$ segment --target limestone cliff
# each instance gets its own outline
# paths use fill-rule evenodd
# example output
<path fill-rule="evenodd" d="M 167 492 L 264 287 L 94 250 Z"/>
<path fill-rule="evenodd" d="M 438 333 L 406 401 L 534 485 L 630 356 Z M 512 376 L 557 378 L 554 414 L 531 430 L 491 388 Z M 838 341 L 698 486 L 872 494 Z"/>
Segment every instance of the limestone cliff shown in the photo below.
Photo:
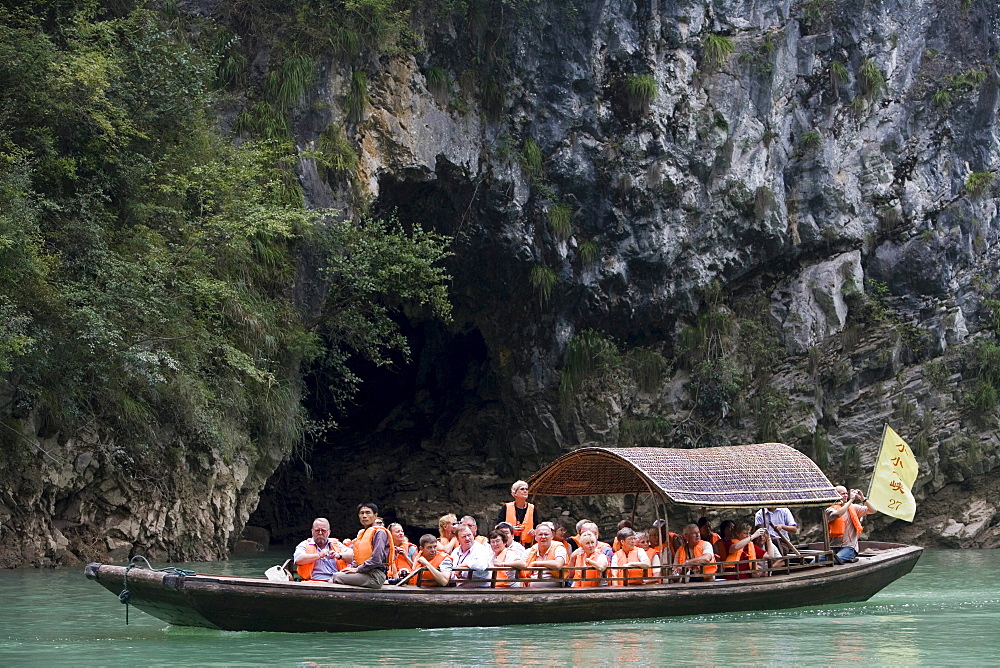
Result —
<path fill-rule="evenodd" d="M 362 205 L 453 236 L 453 325 L 401 316 L 413 348 L 413 362 L 392 370 L 357 366 L 365 384 L 355 405 L 307 456 L 277 468 L 251 521 L 286 539 L 300 534 L 314 515 L 327 515 L 343 536 L 352 531 L 351 510 L 362 499 L 374 500 L 407 526 L 430 527 L 449 510 L 491 520 L 511 481 L 580 444 L 697 446 L 769 439 L 784 441 L 812 455 L 834 479 L 865 485 L 886 421 L 914 446 L 921 463 L 915 524 L 876 520 L 878 535 L 957 546 L 997 546 L 999 510 L 988 481 L 1000 465 L 996 397 L 976 342 L 995 341 L 997 268 L 998 62 L 1000 7 L 984 0 L 616 0 L 464 3 L 465 13 L 412 12 L 413 48 L 361 55 L 351 67 L 331 50 L 315 60 L 319 83 L 289 115 L 301 159 L 296 171 L 311 204 L 349 209 Z M 191 493 L 159 495 L 154 474 L 107 462 L 80 443 L 60 443 L 37 462 L 38 477 L 5 503 L 11 511 L 55 517 L 23 525 L 44 528 L 24 559 L 36 564 L 57 562 L 71 544 L 78 556 L 140 548 L 175 559 L 219 557 L 231 546 L 257 501 L 258 491 L 286 453 L 270 453 L 253 462 L 184 464 Z M 314 154 L 330 127 L 338 128 L 359 158 L 350 180 L 329 178 Z M 582 340 L 601 346 L 612 361 L 574 385 L 568 348 Z M 607 504 L 546 507 L 546 513 L 616 522 L 623 508 Z M 639 349 L 664 361 L 649 380 L 627 362 Z M 224 2 L 181 2 L 182 9 L 224 22 Z M 324 389 L 304 371 L 315 417 L 324 418 Z M 272 52 L 263 44 L 252 57 L 251 76 L 264 79 Z M 358 104 L 356 71 L 366 73 L 365 104 Z"/>

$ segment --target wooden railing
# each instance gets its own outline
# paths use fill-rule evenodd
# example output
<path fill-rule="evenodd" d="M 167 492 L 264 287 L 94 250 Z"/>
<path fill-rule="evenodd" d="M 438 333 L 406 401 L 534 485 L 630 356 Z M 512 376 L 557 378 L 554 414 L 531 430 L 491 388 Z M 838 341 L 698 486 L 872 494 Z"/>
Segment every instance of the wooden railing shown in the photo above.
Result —
<path fill-rule="evenodd" d="M 530 567 L 519 569 L 492 567 L 484 570 L 491 572 L 489 588 L 505 588 L 517 583 L 519 587 L 528 583 L 555 582 L 567 587 L 576 582 L 598 582 L 600 586 L 622 586 L 627 579 L 631 582 L 628 586 L 641 586 L 653 584 L 669 584 L 686 582 L 695 577 L 704 577 L 701 565 L 687 567 L 683 565 L 648 566 L 641 578 L 627 577 L 622 571 L 635 571 L 638 567 L 608 567 L 600 578 L 591 578 L 576 576 L 571 573 L 583 569 L 564 567 L 560 578 L 542 580 L 532 577 L 524 577 L 524 573 L 553 570 L 542 567 Z M 780 559 L 766 558 L 727 562 L 723 561 L 713 562 L 717 568 L 713 581 L 726 581 L 736 579 L 754 579 L 786 574 L 835 565 L 832 551 L 816 550 L 801 550 L 799 555 L 792 554 Z M 407 584 L 416 577 L 416 584 L 420 586 L 419 574 L 427 570 L 421 566 L 397 584 Z M 505 574 L 512 570 L 518 570 L 517 578 L 500 577 L 501 573 Z M 631 584 L 636 579 L 642 580 L 642 584 Z M 453 581 L 450 585 L 460 584 L 464 581 Z"/>

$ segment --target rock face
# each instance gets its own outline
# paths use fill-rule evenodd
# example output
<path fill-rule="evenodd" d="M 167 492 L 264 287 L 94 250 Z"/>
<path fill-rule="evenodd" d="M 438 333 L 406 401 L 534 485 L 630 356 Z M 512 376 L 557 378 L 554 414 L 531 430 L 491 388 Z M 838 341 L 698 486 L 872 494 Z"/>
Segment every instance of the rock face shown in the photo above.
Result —
<path fill-rule="evenodd" d="M 415 364 L 396 379 L 374 372 L 367 379 L 376 386 L 332 439 L 315 447 L 311 477 L 293 463 L 271 483 L 255 520 L 277 532 L 303 533 L 311 514 L 327 514 L 345 535 L 353 530 L 348 509 L 366 495 L 381 501 L 407 525 L 433 528 L 437 515 L 455 509 L 491 520 L 510 480 L 583 443 L 625 445 L 645 441 L 682 446 L 759 440 L 765 434 L 807 451 L 836 479 L 866 485 L 885 421 L 910 440 L 922 463 L 916 493 L 927 508 L 953 485 L 978 480 L 997 466 L 996 405 L 972 411 L 966 397 L 976 382 L 967 357 L 976 340 L 985 340 L 998 257 L 996 200 L 991 186 L 971 189 L 970 174 L 993 174 L 998 165 L 996 65 L 1000 12 L 992 3 L 826 1 L 726 0 L 715 2 L 534 3 L 488 31 L 506 57 L 499 111 L 482 102 L 490 71 L 469 78 L 464 18 L 423 27 L 424 53 L 372 62 L 372 110 L 351 130 L 363 157 L 360 178 L 376 199 L 376 209 L 456 235 L 453 271 L 457 322 L 449 330 L 415 320 Z M 653 392 L 604 381 L 562 403 L 558 394 L 569 342 L 587 330 L 600 331 L 625 349 L 643 345 L 664 354 L 676 371 Z M 882 517 L 873 526 L 927 543 L 993 545 L 994 506 L 971 498 L 952 525 L 919 512 L 912 532 Z M 732 322 L 719 338 L 732 365 L 736 387 L 709 415 L 703 397 L 710 382 L 684 342 L 704 314 Z M 300 129 L 340 122 L 345 83 L 335 66 L 318 96 L 325 111 L 303 110 Z M 743 357 L 752 323 L 766 323 L 767 373 Z M 610 504 L 547 510 L 618 521 L 623 508 Z M 447 73 L 447 91 L 428 91 L 431 67 Z M 637 81 L 652 82 L 656 94 L 641 98 L 628 92 Z M 525 158 L 530 141 L 540 147 L 540 166 Z M 763 317 L 745 315 L 750 301 Z M 717 285 L 723 298 L 707 299 Z"/>
<path fill-rule="evenodd" d="M 341 126 L 360 155 L 356 186 L 373 200 L 372 209 L 455 236 L 452 293 L 457 318 L 450 326 L 404 317 L 414 360 L 394 371 L 360 368 L 365 385 L 353 409 L 339 418 L 341 430 L 273 475 L 253 520 L 280 540 L 305 537 L 312 516 L 327 515 L 339 536 L 354 533 L 353 507 L 370 498 L 409 527 L 433 527 L 443 512 L 471 513 L 490 524 L 512 481 L 581 443 L 624 445 L 640 442 L 684 446 L 780 439 L 812 455 L 836 480 L 865 485 L 886 421 L 911 443 L 921 463 L 915 524 L 874 519 L 879 535 L 961 547 L 997 545 L 995 493 L 986 483 L 1000 463 L 995 400 L 972 406 L 967 398 L 982 380 L 968 358 L 977 341 L 994 341 L 990 321 L 1000 255 L 997 202 L 990 177 L 1000 165 L 996 55 L 1000 46 L 1000 7 L 995 3 L 922 0 L 773 0 L 541 2 L 491 4 L 486 24 L 464 17 L 416 16 L 418 54 L 367 57 L 370 105 L 355 123 L 345 109 L 351 70 L 331 56 L 319 59 L 320 83 L 291 119 L 303 157 L 297 170 L 312 205 L 350 207 L 346 184 L 324 182 L 308 152 L 324 127 Z M 176 462 L 168 477 L 115 458 L 113 446 L 49 443 L 0 503 L 0 536 L 25 535 L 0 565 L 45 564 L 139 551 L 175 559 L 220 558 L 231 548 L 283 453 L 265 453 L 256 461 L 225 462 L 209 453 L 197 461 Z M 623 351 L 647 347 L 668 359 L 670 372 L 651 388 L 615 368 L 567 398 L 559 393 L 568 345 L 587 330 L 599 332 Z M 621 499 L 543 506 L 545 516 L 596 519 L 609 526 L 626 515 Z M 720 354 L 689 342 L 713 322 Z M 215 16 L 218 2 L 191 2 L 190 10 Z M 708 405 L 708 388 L 723 394 Z"/>

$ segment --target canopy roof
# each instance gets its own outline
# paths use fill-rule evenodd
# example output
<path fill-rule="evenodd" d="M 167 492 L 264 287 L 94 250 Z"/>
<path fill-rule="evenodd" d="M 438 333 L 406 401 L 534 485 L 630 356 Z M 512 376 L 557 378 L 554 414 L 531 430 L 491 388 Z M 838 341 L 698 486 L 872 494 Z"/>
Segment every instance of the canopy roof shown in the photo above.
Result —
<path fill-rule="evenodd" d="M 827 505 L 841 500 L 834 487 L 813 461 L 795 449 L 780 443 L 759 444 L 690 449 L 644 447 L 620 448 L 585 447 L 571 452 L 550 463 L 527 481 L 533 495 L 580 496 L 639 493 L 663 494 L 670 503 L 697 506 L 754 507 Z"/>

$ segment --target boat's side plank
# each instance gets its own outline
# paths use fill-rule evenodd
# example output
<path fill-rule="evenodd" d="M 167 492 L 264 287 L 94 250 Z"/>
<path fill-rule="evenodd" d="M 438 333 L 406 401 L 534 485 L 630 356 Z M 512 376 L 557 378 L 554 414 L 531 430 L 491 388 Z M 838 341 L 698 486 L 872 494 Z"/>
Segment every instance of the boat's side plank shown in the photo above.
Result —
<path fill-rule="evenodd" d="M 690 584 L 652 585 L 626 588 L 550 589 L 420 589 L 413 587 L 389 587 L 378 590 L 305 583 L 276 583 L 258 579 L 218 576 L 173 576 L 137 569 L 129 571 L 129 586 L 135 606 L 173 624 L 203 626 L 231 630 L 302 632 L 501 625 L 630 619 L 797 607 L 866 600 L 886 585 L 910 571 L 920 555 L 920 548 L 893 549 L 853 564 L 757 579 Z M 122 590 L 123 567 L 100 566 L 87 573 L 116 595 Z"/>

